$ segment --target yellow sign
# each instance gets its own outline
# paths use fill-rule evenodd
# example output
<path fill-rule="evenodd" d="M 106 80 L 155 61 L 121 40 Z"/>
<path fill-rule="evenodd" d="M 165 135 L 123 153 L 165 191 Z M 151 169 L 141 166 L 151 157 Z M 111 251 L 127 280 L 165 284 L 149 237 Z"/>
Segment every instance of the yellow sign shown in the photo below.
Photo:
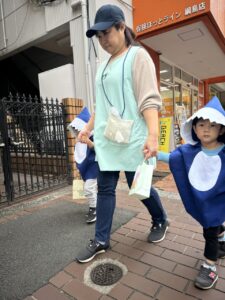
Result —
<path fill-rule="evenodd" d="M 173 118 L 171 117 L 163 117 L 159 119 L 160 123 L 160 127 L 159 146 L 159 151 L 166 152 L 168 153 L 174 149 L 174 145 L 173 126 Z"/>

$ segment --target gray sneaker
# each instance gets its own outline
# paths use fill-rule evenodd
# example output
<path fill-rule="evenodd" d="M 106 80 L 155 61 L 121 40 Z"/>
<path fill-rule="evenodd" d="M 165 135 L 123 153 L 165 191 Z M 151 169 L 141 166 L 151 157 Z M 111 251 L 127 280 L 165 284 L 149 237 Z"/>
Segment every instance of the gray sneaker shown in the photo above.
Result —
<path fill-rule="evenodd" d="M 79 253 L 75 259 L 77 261 L 81 263 L 85 263 L 90 261 L 98 254 L 106 252 L 106 251 L 109 247 L 109 245 L 103 245 L 98 242 L 94 240 L 90 240 L 90 241 L 84 250 L 83 250 Z"/>
<path fill-rule="evenodd" d="M 166 220 L 163 224 L 161 223 L 153 223 L 152 227 L 151 228 L 150 232 L 148 236 L 148 242 L 153 243 L 162 242 L 160 241 L 164 240 L 165 236 L 169 226 L 169 222 Z"/>
<path fill-rule="evenodd" d="M 95 222 L 96 220 L 96 208 L 91 208 L 90 206 L 88 214 L 86 216 L 86 223 L 90 223 L 88 224 Z"/>
<path fill-rule="evenodd" d="M 201 266 L 200 270 L 196 278 L 194 283 L 197 288 L 204 289 L 208 289 L 212 288 L 214 284 L 215 284 L 218 279 L 218 274 L 214 271 L 209 268 L 207 268 L 203 266 Z"/>

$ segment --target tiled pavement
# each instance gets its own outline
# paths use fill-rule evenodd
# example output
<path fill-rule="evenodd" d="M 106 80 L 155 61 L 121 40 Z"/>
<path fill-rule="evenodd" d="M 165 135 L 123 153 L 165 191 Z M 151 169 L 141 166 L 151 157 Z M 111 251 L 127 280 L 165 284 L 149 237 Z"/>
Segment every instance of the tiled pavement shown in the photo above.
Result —
<path fill-rule="evenodd" d="M 193 279 L 197 273 L 201 262 L 204 243 L 201 233 L 201 227 L 187 215 L 180 201 L 172 176 L 168 172 L 168 175 L 154 185 L 159 189 L 163 204 L 167 211 L 170 222 L 170 226 L 167 234 L 165 240 L 157 244 L 148 244 L 146 240 L 149 230 L 149 217 L 143 205 L 137 200 L 128 198 L 126 190 L 123 185 L 123 179 L 121 179 L 118 191 L 117 206 L 138 212 L 136 216 L 111 235 L 111 243 L 112 249 L 103 255 L 99 255 L 96 259 L 109 258 L 117 260 L 126 265 L 128 272 L 115 286 L 108 294 L 103 294 L 84 284 L 83 276 L 86 269 L 93 261 L 87 264 L 80 264 L 74 261 L 67 266 L 52 278 L 49 279 L 49 283 L 38 290 L 23 300 L 95 300 L 99 299 L 104 300 L 116 299 L 143 300 L 151 299 L 166 300 L 174 299 L 179 300 L 192 300 L 196 299 L 213 300 L 225 300 L 225 260 L 219 259 L 218 264 L 219 279 L 214 289 L 204 291 L 196 289 L 193 285 Z M 64 196 L 64 200 L 72 201 L 72 195 L 70 194 Z M 163 166 L 158 169 L 165 171 Z M 57 201 L 62 201 L 62 197 Z"/>

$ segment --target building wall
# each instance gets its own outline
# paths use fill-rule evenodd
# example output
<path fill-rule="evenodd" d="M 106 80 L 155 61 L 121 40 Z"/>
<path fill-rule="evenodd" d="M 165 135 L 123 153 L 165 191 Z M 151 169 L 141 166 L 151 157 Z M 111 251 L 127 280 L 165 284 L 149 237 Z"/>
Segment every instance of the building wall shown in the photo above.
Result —
<path fill-rule="evenodd" d="M 210 10 L 212 13 L 220 29 L 223 34 L 224 38 L 225 36 L 225 18 L 224 14 L 225 8 L 225 1 L 223 0 L 210 0 Z"/>
<path fill-rule="evenodd" d="M 0 0 L 1 5 L 0 6 L 0 28 L 5 27 L 6 49 L 4 46 L 4 37 L 0 39 L 0 59 L 7 54 L 14 53 L 12 52 L 28 45 L 33 44 L 53 31 L 74 18 L 79 16 L 80 12 L 72 10 L 70 5 L 72 0 L 64 1 L 56 5 L 43 6 L 37 7 L 27 0 Z"/>
<path fill-rule="evenodd" d="M 73 53 L 74 67 L 75 88 L 76 98 L 83 99 L 85 104 L 91 109 L 93 108 L 92 102 L 95 102 L 95 93 L 94 88 L 95 76 L 99 63 L 106 59 L 108 55 L 99 45 L 95 37 L 91 40 L 86 38 L 85 33 L 87 29 L 87 16 L 82 15 L 82 7 L 80 4 L 74 7 L 70 7 L 73 0 L 62 1 L 58 4 L 44 6 L 38 7 L 32 4 L 30 0 L 0 0 L 0 61 L 31 46 L 37 45 L 61 32 L 66 24 L 69 29 L 70 41 Z M 126 4 L 116 0 L 111 0 L 110 3 L 120 6 L 124 12 L 128 26 L 132 27 L 132 0 L 126 0 Z M 107 0 L 89 0 L 90 26 L 94 23 L 95 12 L 101 6 L 110 2 Z M 86 1 L 80 1 L 81 4 L 85 4 Z"/>
<path fill-rule="evenodd" d="M 5 0 L 1 0 L 2 6 L 0 25 L 2 27 L 4 23 L 5 31 L 5 37 L 6 41 L 3 39 L 0 40 L 0 57 L 5 55 L 38 38 L 46 34 L 45 20 L 44 15 L 44 8 L 34 8 L 31 3 L 25 0 L 10 0 L 12 1 Z M 6 49 L 4 46 L 4 42 L 6 42 Z"/>

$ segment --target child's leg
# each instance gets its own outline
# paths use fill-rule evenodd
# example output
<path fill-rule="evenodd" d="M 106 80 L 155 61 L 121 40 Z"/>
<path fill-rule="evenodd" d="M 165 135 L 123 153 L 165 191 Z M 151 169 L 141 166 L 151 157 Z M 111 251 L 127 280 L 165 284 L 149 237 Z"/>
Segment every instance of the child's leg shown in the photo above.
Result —
<path fill-rule="evenodd" d="M 219 244 L 218 239 L 218 235 L 220 231 L 220 226 L 216 226 L 218 227 L 203 228 L 203 235 L 205 239 L 205 244 L 204 255 L 206 259 L 201 268 L 197 277 L 196 278 L 195 282 L 195 286 L 202 289 L 210 289 L 214 285 L 218 278 L 218 275 L 216 271 L 216 266 L 215 264 L 217 260 L 218 256 Z"/>
<path fill-rule="evenodd" d="M 223 225 L 221 225 L 220 228 L 219 232 L 218 237 L 219 242 L 225 242 L 225 226 Z"/>
<path fill-rule="evenodd" d="M 205 244 L 204 255 L 206 259 L 209 263 L 213 264 L 217 261 L 218 255 L 219 245 L 218 240 L 218 236 L 220 232 L 220 226 L 217 226 L 215 227 L 204 228 L 203 231 L 203 235 L 205 239 Z"/>
<path fill-rule="evenodd" d="M 87 219 L 86 222 L 88 223 L 92 223 L 96 221 L 96 211 L 97 193 L 97 179 L 89 179 L 85 181 L 84 186 L 84 195 L 87 197 L 89 206 L 89 211 L 87 215 Z"/>
<path fill-rule="evenodd" d="M 220 232 L 218 236 L 219 246 L 218 254 L 218 258 L 224 258 L 225 256 L 225 226 L 223 225 L 221 225 L 220 228 Z"/>

